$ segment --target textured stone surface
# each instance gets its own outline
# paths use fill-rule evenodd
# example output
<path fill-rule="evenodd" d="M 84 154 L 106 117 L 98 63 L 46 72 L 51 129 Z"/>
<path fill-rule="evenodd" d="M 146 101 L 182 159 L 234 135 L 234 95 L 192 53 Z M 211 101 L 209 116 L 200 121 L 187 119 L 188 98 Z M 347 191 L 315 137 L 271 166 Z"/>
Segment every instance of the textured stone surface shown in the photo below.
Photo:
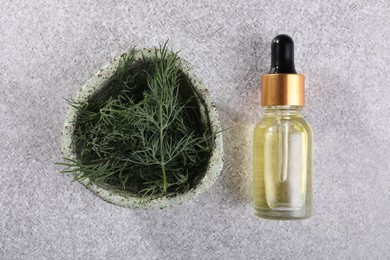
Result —
<path fill-rule="evenodd" d="M 268 1 L 83 1 L 1 1 L 0 20 L 0 123 L 0 163 L 0 259 L 390 259 L 390 124 L 389 80 L 390 54 L 390 1 L 279 1 L 275 3 Z M 61 160 L 59 138 L 67 107 L 63 97 L 70 98 L 106 61 L 135 44 L 144 47 L 153 46 L 169 38 L 171 44 L 193 67 L 198 76 L 205 82 L 214 98 L 224 127 L 233 129 L 224 132 L 225 168 L 217 182 L 207 191 L 194 200 L 178 207 L 157 211 L 131 210 L 117 207 L 100 200 L 80 184 L 71 182 L 71 178 L 57 174 L 60 168 L 53 163 Z M 296 42 L 296 68 L 307 76 L 307 104 L 305 113 L 315 132 L 315 201 L 314 216 L 308 220 L 298 222 L 257 220 L 252 214 L 251 197 L 251 138 L 253 125 L 259 120 L 259 75 L 269 68 L 270 40 L 278 33 L 289 33 Z"/>

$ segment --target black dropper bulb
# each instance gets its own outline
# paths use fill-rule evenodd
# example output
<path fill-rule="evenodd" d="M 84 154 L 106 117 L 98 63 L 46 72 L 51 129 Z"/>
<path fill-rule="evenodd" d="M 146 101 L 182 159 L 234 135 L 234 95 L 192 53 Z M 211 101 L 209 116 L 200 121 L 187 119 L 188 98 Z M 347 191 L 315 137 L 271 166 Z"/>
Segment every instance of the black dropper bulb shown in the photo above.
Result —
<path fill-rule="evenodd" d="M 271 44 L 271 68 L 269 74 L 287 73 L 292 74 L 296 74 L 294 62 L 294 43 L 291 37 L 284 34 L 280 34 L 274 38 Z"/>

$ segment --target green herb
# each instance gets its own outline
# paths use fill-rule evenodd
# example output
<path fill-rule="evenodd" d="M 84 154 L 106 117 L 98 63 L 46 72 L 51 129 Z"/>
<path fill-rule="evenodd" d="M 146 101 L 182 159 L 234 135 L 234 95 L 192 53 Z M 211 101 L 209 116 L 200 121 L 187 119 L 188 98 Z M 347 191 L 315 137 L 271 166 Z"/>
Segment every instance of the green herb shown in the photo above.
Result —
<path fill-rule="evenodd" d="M 185 192 L 194 187 L 204 175 L 213 143 L 213 134 L 201 119 L 201 112 L 190 82 L 187 77 L 180 69 L 177 53 L 168 52 L 166 45 L 154 50 L 154 58 L 136 58 L 134 47 L 129 53 L 122 56 L 116 73 L 111 83 L 103 90 L 85 102 L 71 102 L 72 106 L 76 108 L 78 113 L 73 142 L 77 156 L 77 160 L 66 158 L 65 168 L 62 172 L 68 172 L 73 173 L 76 179 L 88 178 L 97 185 L 114 187 L 124 189 L 140 196 L 159 196 Z"/>

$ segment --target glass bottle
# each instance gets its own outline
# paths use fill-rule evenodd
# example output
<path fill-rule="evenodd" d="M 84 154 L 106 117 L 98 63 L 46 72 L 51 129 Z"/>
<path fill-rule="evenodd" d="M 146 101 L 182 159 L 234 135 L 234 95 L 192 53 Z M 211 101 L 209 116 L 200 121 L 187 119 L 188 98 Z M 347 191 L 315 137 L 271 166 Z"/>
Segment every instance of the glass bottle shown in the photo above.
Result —
<path fill-rule="evenodd" d="M 265 110 L 264 118 L 257 125 L 254 132 L 254 172 L 253 176 L 254 186 L 254 211 L 256 216 L 269 219 L 301 219 L 310 218 L 312 210 L 312 152 L 313 136 L 311 128 L 302 116 L 301 111 L 304 104 L 304 76 L 296 73 L 294 65 L 294 47 L 292 39 L 286 35 L 279 35 L 274 38 L 271 47 L 272 60 L 270 73 L 262 76 L 262 94 L 261 103 Z"/>

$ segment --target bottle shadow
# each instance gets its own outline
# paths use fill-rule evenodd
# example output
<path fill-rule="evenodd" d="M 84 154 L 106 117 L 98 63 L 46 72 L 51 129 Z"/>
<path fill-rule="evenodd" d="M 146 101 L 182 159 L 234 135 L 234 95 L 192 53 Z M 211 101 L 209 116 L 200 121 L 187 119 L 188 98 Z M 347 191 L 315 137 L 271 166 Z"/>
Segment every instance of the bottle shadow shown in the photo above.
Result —
<path fill-rule="evenodd" d="M 256 123 L 240 119 L 240 117 L 236 115 L 229 124 L 231 126 L 228 131 L 226 131 L 224 135 L 225 153 L 225 162 L 224 173 L 222 176 L 222 185 L 227 189 L 229 193 L 233 195 L 233 201 L 237 203 L 243 202 L 244 204 L 252 202 L 252 154 L 253 138 L 253 131 Z M 223 112 L 228 114 L 233 115 L 227 111 Z"/>
<path fill-rule="evenodd" d="M 261 72 L 267 70 L 269 62 L 265 62 L 269 47 L 264 49 L 264 45 L 259 35 L 253 35 L 247 38 L 241 38 L 236 47 L 236 56 L 240 58 L 235 60 L 234 70 L 236 74 L 234 77 L 235 97 L 222 104 L 217 104 L 222 123 L 227 129 L 223 134 L 225 158 L 224 172 L 221 177 L 221 183 L 223 187 L 228 193 L 234 195 L 230 197 L 232 204 L 249 204 L 252 200 L 252 160 L 253 132 L 256 124 L 259 120 L 260 104 L 260 76 Z"/>

